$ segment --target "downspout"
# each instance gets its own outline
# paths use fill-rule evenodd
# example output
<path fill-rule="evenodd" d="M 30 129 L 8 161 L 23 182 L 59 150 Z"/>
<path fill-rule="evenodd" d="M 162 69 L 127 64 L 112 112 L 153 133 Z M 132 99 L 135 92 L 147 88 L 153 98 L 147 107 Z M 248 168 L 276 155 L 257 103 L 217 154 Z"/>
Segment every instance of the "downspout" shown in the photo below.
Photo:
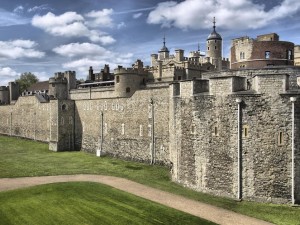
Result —
<path fill-rule="evenodd" d="M 237 139 L 238 157 L 238 186 L 237 195 L 237 199 L 241 200 L 242 198 L 242 182 L 241 159 L 241 123 L 241 107 L 242 99 L 238 98 L 236 99 L 236 103 L 238 103 L 238 110 L 237 125 L 238 123 L 237 130 L 238 128 L 237 135 Z"/>
<path fill-rule="evenodd" d="M 34 112 L 34 140 L 36 140 L 36 112 Z"/>
<path fill-rule="evenodd" d="M 101 111 L 101 133 L 100 148 L 100 156 L 102 151 L 103 145 L 103 136 L 104 138 L 103 132 L 104 128 L 103 130 L 103 120 L 104 116 L 103 115 L 103 111 Z"/>
<path fill-rule="evenodd" d="M 151 118 L 152 116 L 151 126 L 152 130 L 151 128 L 151 165 L 155 163 L 155 148 L 154 143 L 155 145 L 154 130 L 154 103 L 152 98 L 150 99 L 151 111 Z"/>
<path fill-rule="evenodd" d="M 12 136 L 12 110 L 10 113 L 10 136 Z"/>
<path fill-rule="evenodd" d="M 292 154 L 291 171 L 291 195 L 292 205 L 296 204 L 295 203 L 295 192 L 294 194 L 295 188 L 295 180 L 294 182 L 295 176 L 294 165 L 295 165 L 294 161 L 295 155 L 295 147 L 294 143 L 295 135 L 295 107 L 296 97 L 290 97 L 290 101 L 292 102 Z"/>

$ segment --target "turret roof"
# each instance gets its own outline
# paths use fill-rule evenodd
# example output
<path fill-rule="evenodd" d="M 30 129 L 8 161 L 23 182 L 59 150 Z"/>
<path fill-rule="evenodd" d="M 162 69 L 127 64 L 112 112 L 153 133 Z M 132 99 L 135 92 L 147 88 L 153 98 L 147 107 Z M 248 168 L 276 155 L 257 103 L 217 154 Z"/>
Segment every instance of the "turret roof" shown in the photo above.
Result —
<path fill-rule="evenodd" d="M 212 33 L 208 36 L 207 40 L 222 40 L 222 38 L 220 34 L 216 32 L 216 28 L 215 24 L 216 24 L 215 20 L 215 16 L 214 19 L 213 24 L 214 24 Z"/>

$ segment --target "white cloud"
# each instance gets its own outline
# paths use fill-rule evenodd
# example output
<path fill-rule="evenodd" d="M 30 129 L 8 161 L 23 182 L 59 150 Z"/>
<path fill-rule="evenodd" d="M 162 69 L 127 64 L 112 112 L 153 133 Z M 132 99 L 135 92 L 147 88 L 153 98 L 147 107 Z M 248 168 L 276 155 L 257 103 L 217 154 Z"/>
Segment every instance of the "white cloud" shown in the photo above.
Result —
<path fill-rule="evenodd" d="M 125 22 L 122 22 L 117 25 L 117 29 L 121 29 L 125 27 L 126 27 L 126 26 Z"/>
<path fill-rule="evenodd" d="M 33 41 L 29 40 L 15 40 L 11 41 L 0 41 L 0 50 L 1 48 L 0 55 L 0 59 L 8 59 L 27 58 L 40 58 L 44 57 L 45 53 L 34 49 L 37 45 L 37 43 Z"/>
<path fill-rule="evenodd" d="M 21 5 L 19 6 L 18 6 L 12 11 L 15 13 L 22 13 L 24 11 L 24 7 Z"/>
<path fill-rule="evenodd" d="M 151 24 L 160 24 L 164 27 L 174 26 L 183 29 L 198 29 L 212 27 L 212 18 L 215 16 L 217 20 L 217 25 L 223 28 L 230 29 L 238 29 L 259 28 L 267 25 L 275 21 L 291 16 L 300 10 L 300 2 L 297 0 L 285 0 L 280 4 L 268 11 L 265 10 L 265 6 L 261 4 L 255 3 L 250 0 L 208 0 L 204 1 L 194 0 L 187 0 L 180 2 L 170 1 L 159 3 L 157 6 L 148 16 L 147 22 Z"/>
<path fill-rule="evenodd" d="M 17 78 L 19 73 L 18 73 L 13 69 L 9 67 L 0 67 L 0 85 L 4 85 L 7 86 L 8 84 L 8 82 L 13 81 Z"/>
<path fill-rule="evenodd" d="M 42 4 L 44 5 L 37 6 L 31 7 L 33 8 L 29 8 L 28 7 L 27 12 L 31 13 L 32 12 L 40 12 L 46 10 L 53 10 L 47 5 L 49 4 Z"/>
<path fill-rule="evenodd" d="M 86 14 L 85 16 L 92 19 L 92 20 L 86 22 L 87 25 L 91 27 L 113 27 L 113 21 L 111 17 L 111 16 L 113 13 L 113 9 L 105 9 L 98 11 L 94 11 L 94 10 Z"/>
<path fill-rule="evenodd" d="M 89 43 L 69 43 L 71 44 L 63 45 L 59 46 L 53 49 L 53 51 L 60 55 L 65 56 L 65 55 L 69 57 L 79 56 L 94 55 L 98 55 L 103 56 L 106 54 L 110 55 L 109 54 L 111 53 L 104 48 L 98 45 Z"/>
<path fill-rule="evenodd" d="M 122 65 L 129 66 L 133 61 L 133 54 L 130 53 L 124 54 L 116 52 L 113 52 L 101 46 L 95 44 L 89 43 L 69 43 L 71 44 L 63 45 L 59 46 L 53 49 L 53 51 L 60 55 L 70 57 L 74 60 L 72 60 L 63 64 L 63 68 L 70 70 L 74 70 L 83 73 L 87 72 L 89 66 L 93 66 L 95 70 L 99 70 L 103 68 L 104 64 L 109 64 L 112 69 L 118 65 Z"/>
<path fill-rule="evenodd" d="M 72 37 L 88 37 L 91 41 L 96 42 L 100 42 L 103 44 L 110 44 L 116 41 L 115 39 L 105 33 L 94 30 L 90 30 L 85 24 L 85 20 L 83 16 L 74 12 L 67 12 L 61 15 L 57 16 L 50 12 L 43 16 L 35 15 L 32 20 L 32 25 L 42 29 L 48 33 L 55 36 Z"/>
<path fill-rule="evenodd" d="M 21 25 L 22 25 L 30 23 L 30 19 L 24 17 L 15 13 L 9 12 L 5 10 L 0 8 L 0 27 L 6 26 Z"/>
<path fill-rule="evenodd" d="M 18 73 L 16 71 L 9 67 L 0 67 L 0 76 L 7 76 L 14 77 L 18 75 Z"/>
<path fill-rule="evenodd" d="M 133 18 L 136 19 L 142 16 L 144 14 L 142 13 L 135 13 L 137 14 L 133 14 Z"/>

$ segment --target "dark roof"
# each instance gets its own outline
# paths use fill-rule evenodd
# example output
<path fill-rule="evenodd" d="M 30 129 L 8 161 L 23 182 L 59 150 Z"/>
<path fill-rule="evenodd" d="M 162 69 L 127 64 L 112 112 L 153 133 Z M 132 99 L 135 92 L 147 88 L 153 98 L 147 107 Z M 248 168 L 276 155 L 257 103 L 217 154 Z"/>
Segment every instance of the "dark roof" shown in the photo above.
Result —
<path fill-rule="evenodd" d="M 221 35 L 216 32 L 215 29 L 214 29 L 212 33 L 208 36 L 207 40 L 222 40 Z"/>
<path fill-rule="evenodd" d="M 41 81 L 43 82 L 38 82 L 31 85 L 28 89 L 28 91 L 36 91 L 45 90 L 49 90 L 49 81 Z"/>

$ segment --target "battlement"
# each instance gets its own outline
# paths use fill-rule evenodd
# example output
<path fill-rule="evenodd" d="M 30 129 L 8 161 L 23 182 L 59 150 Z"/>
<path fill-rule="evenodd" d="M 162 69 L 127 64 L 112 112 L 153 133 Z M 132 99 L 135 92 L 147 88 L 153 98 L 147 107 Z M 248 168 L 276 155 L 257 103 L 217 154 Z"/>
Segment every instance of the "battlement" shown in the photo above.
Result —
<path fill-rule="evenodd" d="M 114 69 L 114 73 L 115 77 L 117 75 L 145 75 L 149 72 L 147 70 L 143 69 L 142 70 L 135 68 L 125 68 L 121 66 L 118 66 L 118 68 Z"/>
<path fill-rule="evenodd" d="M 0 91 L 8 91 L 8 87 L 6 86 L 0 86 Z"/>

